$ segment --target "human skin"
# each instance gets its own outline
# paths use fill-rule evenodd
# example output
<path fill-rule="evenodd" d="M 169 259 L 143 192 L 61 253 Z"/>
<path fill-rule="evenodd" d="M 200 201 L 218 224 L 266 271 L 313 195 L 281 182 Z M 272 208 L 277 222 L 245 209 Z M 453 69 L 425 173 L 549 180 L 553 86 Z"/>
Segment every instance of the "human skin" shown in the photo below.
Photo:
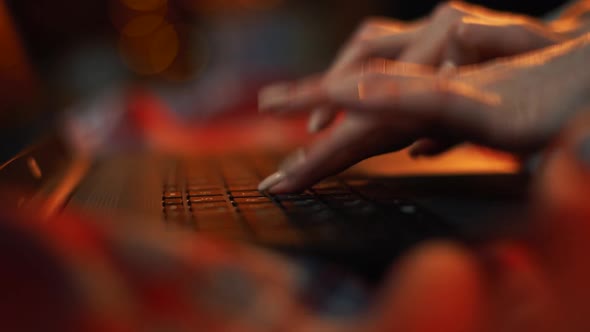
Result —
<path fill-rule="evenodd" d="M 504 12 L 499 12 L 461 2 L 454 1 L 441 4 L 427 17 L 415 22 L 408 23 L 390 19 L 375 17 L 366 19 L 340 51 L 330 68 L 321 77 L 326 80 L 338 80 L 341 73 L 351 66 L 356 65 L 374 57 L 380 57 L 404 62 L 424 64 L 441 68 L 443 72 L 450 67 L 483 62 L 494 58 L 524 53 L 552 45 L 580 35 L 587 30 L 588 23 L 585 19 L 587 1 L 581 1 L 558 19 L 546 22 L 527 16 Z M 446 150 L 458 142 L 442 142 L 429 139 L 421 139 L 414 144 L 410 150 L 411 155 L 434 155 Z M 309 131 L 313 133 L 320 131 L 330 125 L 335 118 L 338 110 L 321 107 L 312 112 L 309 123 Z"/>
<path fill-rule="evenodd" d="M 557 20 L 544 22 L 525 16 L 493 11 L 480 7 L 458 2 L 445 3 L 437 8 L 428 18 L 412 23 L 404 23 L 397 21 L 379 18 L 372 18 L 363 23 L 338 55 L 330 68 L 324 74 L 304 79 L 299 82 L 278 83 L 263 89 L 260 94 L 260 107 L 263 111 L 273 107 L 273 99 L 282 94 L 302 91 L 303 87 L 315 84 L 322 86 L 333 86 L 348 78 L 351 72 L 376 58 L 428 65 L 441 76 L 453 75 L 457 66 L 486 62 L 492 59 L 534 51 L 569 40 L 583 34 L 587 30 L 588 24 L 586 17 L 588 1 L 580 1 Z M 442 135 L 416 136 L 410 147 L 410 154 L 414 156 L 439 154 L 464 141 L 466 136 L 451 137 Z M 309 132 L 316 133 L 334 125 L 337 114 L 341 111 L 352 111 L 340 105 L 324 104 L 306 105 L 310 113 Z M 285 177 L 280 171 L 261 183 L 260 189 L 268 189 Z M 299 151 L 284 164 L 291 164 L 305 154 Z M 368 149 L 364 155 L 369 156 L 387 151 L 389 149 L 372 151 Z M 327 136 L 332 137 L 338 133 L 338 129 L 332 128 L 332 132 Z M 359 134 L 358 139 L 366 138 Z"/>
<path fill-rule="evenodd" d="M 589 101 L 586 93 L 590 77 L 586 64 L 590 54 L 590 34 L 572 40 L 520 56 L 500 59 L 483 64 L 456 69 L 440 75 L 435 68 L 381 59 L 370 60 L 343 73 L 338 81 L 308 80 L 271 87 L 269 91 L 263 91 L 260 107 L 265 112 L 287 114 L 307 111 L 321 107 L 345 109 L 344 119 L 312 143 L 303 153 L 299 152 L 276 173 L 261 184 L 261 188 L 276 193 L 299 191 L 330 175 L 337 173 L 368 157 L 405 148 L 422 137 L 432 137 L 444 141 L 468 141 L 513 152 L 529 152 L 541 148 L 557 133 L 564 122 Z"/>

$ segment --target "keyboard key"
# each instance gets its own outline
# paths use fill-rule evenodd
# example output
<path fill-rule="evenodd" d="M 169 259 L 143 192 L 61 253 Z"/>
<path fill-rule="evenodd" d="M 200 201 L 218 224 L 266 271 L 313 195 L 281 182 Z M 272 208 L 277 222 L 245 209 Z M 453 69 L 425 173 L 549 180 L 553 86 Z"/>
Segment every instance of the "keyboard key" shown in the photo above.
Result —
<path fill-rule="evenodd" d="M 189 198 L 190 197 L 209 196 L 214 196 L 225 195 L 226 191 L 222 189 L 204 189 L 200 190 L 188 190 L 187 194 Z"/>
<path fill-rule="evenodd" d="M 238 205 L 238 208 L 242 211 L 255 210 L 274 209 L 278 207 L 273 203 L 271 202 L 262 202 L 260 203 L 243 203 Z"/>
<path fill-rule="evenodd" d="M 223 181 L 220 179 L 209 179 L 204 178 L 204 179 L 186 179 L 187 187 L 211 188 L 214 188 L 219 187 L 223 185 Z"/>
<path fill-rule="evenodd" d="M 182 205 L 183 203 L 183 202 L 182 198 L 172 198 L 168 199 L 164 199 L 163 201 L 163 205 Z"/>
<path fill-rule="evenodd" d="M 330 188 L 326 189 L 319 189 L 313 190 L 319 195 L 337 195 L 350 194 L 350 191 L 344 188 Z"/>
<path fill-rule="evenodd" d="M 192 204 L 206 203 L 217 202 L 226 202 L 226 200 L 225 196 L 219 195 L 215 196 L 205 196 L 189 197 L 189 202 Z"/>
<path fill-rule="evenodd" d="M 272 200 L 267 197 L 263 196 L 264 197 L 238 197 L 234 198 L 234 201 L 239 205 L 244 204 L 263 203 L 272 203 Z"/>
<path fill-rule="evenodd" d="M 228 184 L 228 187 L 231 192 L 238 191 L 252 191 L 257 190 L 258 184 L 260 182 L 253 182 L 249 184 Z"/>
<path fill-rule="evenodd" d="M 368 203 L 364 200 L 359 199 L 347 200 L 334 200 L 330 199 L 332 200 L 326 200 L 326 204 L 330 207 L 334 209 L 344 209 L 357 208 L 361 208 L 368 205 L 370 203 Z"/>
<path fill-rule="evenodd" d="M 179 191 L 164 191 L 163 196 L 164 199 L 173 198 L 182 198 L 182 193 Z"/>
<path fill-rule="evenodd" d="M 257 190 L 249 190 L 247 191 L 231 191 L 231 196 L 235 198 L 242 197 L 265 197 L 265 195 L 259 191 Z"/>
<path fill-rule="evenodd" d="M 282 202 L 283 207 L 288 211 L 299 211 L 297 210 L 305 211 L 309 211 L 311 212 L 321 210 L 326 208 L 327 206 L 321 202 L 315 199 L 307 199 L 309 200 L 304 200 L 286 201 Z"/>
<path fill-rule="evenodd" d="M 308 193 L 302 193 L 300 194 L 287 194 L 275 195 L 274 197 L 280 201 L 287 201 L 302 200 L 306 200 L 315 198 L 312 194 Z"/>
<path fill-rule="evenodd" d="M 205 203 L 191 204 L 192 205 L 190 207 L 192 211 L 211 210 L 224 211 L 231 211 L 233 208 L 226 203 L 228 202 L 213 202 L 209 203 Z"/>

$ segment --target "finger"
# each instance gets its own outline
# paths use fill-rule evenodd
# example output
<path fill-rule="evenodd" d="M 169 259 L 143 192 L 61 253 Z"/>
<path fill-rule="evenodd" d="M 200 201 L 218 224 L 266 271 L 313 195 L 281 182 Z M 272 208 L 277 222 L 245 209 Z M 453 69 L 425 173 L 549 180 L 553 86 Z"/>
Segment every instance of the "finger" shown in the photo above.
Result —
<path fill-rule="evenodd" d="M 410 30 L 408 31 L 401 31 L 391 35 L 357 40 L 344 50 L 342 54 L 330 69 L 332 73 L 341 71 L 355 64 L 357 64 L 367 59 L 375 57 L 394 59 L 398 57 L 406 46 L 411 43 L 416 34 L 416 30 Z"/>
<path fill-rule="evenodd" d="M 458 19 L 465 14 L 461 10 L 457 9 L 455 5 L 444 5 L 437 9 L 430 20 L 430 24 L 420 31 L 418 35 L 414 38 L 414 42 L 409 45 L 400 55 L 398 60 L 403 62 L 416 63 L 437 66 L 439 65 L 442 53 L 453 28 Z"/>
<path fill-rule="evenodd" d="M 272 183 L 264 188 L 275 194 L 290 192 L 297 192 L 309 187 L 324 178 L 342 171 L 369 156 L 385 152 L 395 139 L 390 133 L 385 133 L 390 137 L 385 137 L 384 132 L 372 129 L 372 123 L 367 119 L 355 117 L 351 119 L 348 118 L 335 128 L 327 135 L 314 142 L 307 150 L 305 154 L 301 154 L 282 167 L 275 177 L 280 177 L 279 181 Z"/>
<path fill-rule="evenodd" d="M 258 105 L 260 112 L 277 112 L 281 111 L 288 112 L 300 110 L 308 110 L 330 102 L 329 98 L 324 92 L 321 79 L 315 77 L 295 82 L 283 82 L 274 84 L 264 88 L 260 91 Z"/>
<path fill-rule="evenodd" d="M 460 140 L 438 140 L 426 138 L 427 139 L 421 139 L 415 142 L 409 149 L 409 154 L 412 158 L 416 158 L 421 156 L 425 156 L 430 157 L 436 156 L 448 151 L 460 143 Z"/>
<path fill-rule="evenodd" d="M 395 270 L 389 284 L 381 293 L 382 298 L 375 317 L 370 317 L 374 324 L 373 331 L 388 331 L 427 332 L 431 331 L 452 332 L 486 331 L 483 321 L 486 299 L 483 274 L 475 258 L 464 249 L 450 243 L 431 243 L 416 250 L 404 258 Z"/>
<path fill-rule="evenodd" d="M 454 122 L 472 122 L 480 119 L 474 119 L 470 114 L 482 114 L 500 102 L 499 97 L 492 93 L 480 90 L 469 84 L 447 79 L 441 76 L 419 71 L 405 65 L 400 66 L 394 62 L 392 68 L 388 67 L 389 62 L 378 66 L 377 71 L 368 72 L 363 75 L 332 83 L 326 87 L 326 93 L 332 101 L 350 112 L 369 113 L 381 116 L 386 120 L 403 117 L 418 119 L 447 120 Z"/>
<path fill-rule="evenodd" d="M 395 123 L 397 121 L 410 119 L 420 121 L 426 125 L 435 126 L 442 130 L 454 130 L 458 134 L 484 139 L 499 139 L 497 127 L 499 123 L 497 117 L 501 116 L 496 108 L 500 101 L 498 96 L 489 92 L 481 91 L 470 85 L 445 79 L 419 70 L 411 66 L 386 61 L 382 61 L 377 67 L 383 73 L 371 72 L 361 75 L 351 75 L 346 79 L 333 82 L 324 87 L 318 84 L 308 88 L 295 88 L 299 92 L 286 94 L 285 98 L 273 105 L 278 112 L 294 112 L 326 105 L 341 108 L 353 113 L 369 114 L 382 117 L 383 122 Z"/>
<path fill-rule="evenodd" d="M 326 107 L 322 107 L 324 108 L 319 108 L 315 110 L 311 113 L 310 118 L 308 122 L 308 133 L 316 133 L 326 128 L 336 119 L 337 113 L 334 109 Z"/>
<path fill-rule="evenodd" d="M 259 94 L 258 101 L 258 107 L 261 112 L 292 111 L 297 110 L 306 110 L 317 106 L 328 101 L 322 87 L 322 78 L 315 76 L 296 82 L 285 82 L 277 83 L 262 89 Z M 398 35 L 362 42 L 358 42 L 346 50 L 339 60 L 335 63 L 326 76 L 326 79 L 338 81 L 337 74 L 347 75 L 342 72 L 351 68 L 372 57 L 387 58 L 393 58 L 397 56 L 403 47 L 411 37 L 413 32 L 403 33 Z M 332 113 L 336 113 L 333 108 Z M 324 108 L 329 107 L 324 105 Z"/>
<path fill-rule="evenodd" d="M 435 30 L 431 34 L 425 33 L 421 34 L 416 40 L 416 43 L 411 45 L 399 55 L 398 60 L 402 62 L 416 63 L 436 66 L 439 65 L 441 54 L 441 46 L 445 44 L 448 37 L 444 26 L 439 30 Z"/>
<path fill-rule="evenodd" d="M 477 52 L 481 60 L 486 60 L 495 57 L 507 56 L 531 51 L 549 46 L 559 41 L 560 37 L 532 23 L 506 23 L 505 21 L 483 20 L 471 17 L 465 17 L 456 29 L 456 38 L 459 44 L 464 48 L 468 48 Z"/>

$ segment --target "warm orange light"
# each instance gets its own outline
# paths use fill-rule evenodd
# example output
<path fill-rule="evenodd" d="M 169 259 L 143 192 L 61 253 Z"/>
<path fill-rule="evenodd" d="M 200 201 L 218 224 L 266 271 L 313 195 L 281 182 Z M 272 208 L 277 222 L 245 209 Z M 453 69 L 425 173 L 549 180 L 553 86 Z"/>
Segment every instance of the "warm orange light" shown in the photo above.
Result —
<path fill-rule="evenodd" d="M 161 26 L 164 21 L 164 17 L 157 15 L 144 15 L 136 18 L 132 20 L 123 27 L 122 32 L 125 36 L 132 37 L 138 37 L 145 36 L 153 32 Z"/>
<path fill-rule="evenodd" d="M 178 54 L 172 65 L 163 72 L 160 76 L 164 79 L 171 82 L 185 82 L 193 79 L 201 75 L 205 69 L 209 60 L 210 52 L 205 35 L 194 26 L 187 24 L 176 24 L 175 28 L 179 38 L 180 42 Z"/>
<path fill-rule="evenodd" d="M 150 44 L 149 55 L 151 66 L 158 73 L 163 71 L 170 66 L 178 54 L 179 46 L 179 40 L 177 32 L 174 26 L 170 24 L 171 25 L 164 26 L 156 31 Z"/>
<path fill-rule="evenodd" d="M 174 61 L 178 54 L 180 45 L 179 37 L 175 28 L 172 24 L 164 22 L 161 26 L 157 27 L 154 31 L 137 36 L 131 36 L 128 34 L 122 34 L 119 44 L 120 51 L 127 65 L 134 71 L 143 75 L 152 75 L 160 73 L 167 69 Z M 135 31 L 133 28 L 129 28 L 130 31 L 136 32 L 140 31 L 145 32 L 142 28 Z M 129 30 L 126 26 L 123 31 Z M 129 24 L 135 24 L 133 21 Z M 136 26 L 143 26 L 139 24 Z"/>
<path fill-rule="evenodd" d="M 148 11 L 139 11 L 133 9 L 121 2 L 123 0 L 110 0 L 109 11 L 110 18 L 116 29 L 123 33 L 125 29 L 127 29 L 127 33 L 133 36 L 139 35 L 146 30 L 154 30 L 161 25 L 167 14 L 168 10 L 168 6 L 160 6 Z"/>

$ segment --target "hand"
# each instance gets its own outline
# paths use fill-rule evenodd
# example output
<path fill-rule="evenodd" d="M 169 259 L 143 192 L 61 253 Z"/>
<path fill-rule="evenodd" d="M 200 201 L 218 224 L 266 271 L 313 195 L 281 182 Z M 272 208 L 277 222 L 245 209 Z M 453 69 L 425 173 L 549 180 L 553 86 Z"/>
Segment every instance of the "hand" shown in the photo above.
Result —
<path fill-rule="evenodd" d="M 529 332 L 590 331 L 590 292 L 587 284 L 590 279 L 590 266 L 586 255 L 590 248 L 590 211 L 586 200 L 590 192 L 590 118 L 587 113 L 572 121 L 562 137 L 547 154 L 540 174 L 535 180 L 532 218 L 535 222 L 527 225 L 520 235 L 515 234 L 472 248 L 450 243 L 430 243 L 410 254 L 396 268 L 389 285 L 382 294 L 381 307 L 371 319 L 374 323 L 372 331 L 431 331 L 452 332 L 484 331 L 507 332 L 512 331 Z"/>
<path fill-rule="evenodd" d="M 320 79 L 338 81 L 343 73 L 369 59 L 376 57 L 446 68 L 456 66 L 478 63 L 498 57 L 515 55 L 549 46 L 567 39 L 569 35 L 566 31 L 556 29 L 557 24 L 549 25 L 530 17 L 494 11 L 460 2 L 449 2 L 438 7 L 430 17 L 414 23 L 406 23 L 380 18 L 372 18 L 363 23 L 339 54 L 329 70 Z M 309 131 L 313 133 L 318 132 L 330 125 L 336 117 L 338 109 L 327 107 L 319 107 L 312 112 L 309 123 Z M 433 155 L 444 151 L 457 142 L 440 142 L 423 139 L 412 147 L 411 154 L 416 155 Z"/>
<path fill-rule="evenodd" d="M 590 52 L 590 36 L 585 36 L 570 42 L 519 57 L 439 75 L 432 68 L 378 59 L 349 71 L 338 81 L 307 80 L 262 92 L 262 111 L 286 113 L 310 110 L 320 106 L 347 109 L 345 117 L 333 130 L 316 140 L 304 153 L 300 153 L 279 171 L 261 184 L 261 189 L 276 193 L 302 190 L 323 178 L 341 171 L 368 157 L 406 147 L 420 137 L 435 137 L 444 140 L 467 140 L 511 151 L 527 151 L 542 147 L 568 117 L 587 102 L 586 93 L 590 71 L 583 69 Z"/>

